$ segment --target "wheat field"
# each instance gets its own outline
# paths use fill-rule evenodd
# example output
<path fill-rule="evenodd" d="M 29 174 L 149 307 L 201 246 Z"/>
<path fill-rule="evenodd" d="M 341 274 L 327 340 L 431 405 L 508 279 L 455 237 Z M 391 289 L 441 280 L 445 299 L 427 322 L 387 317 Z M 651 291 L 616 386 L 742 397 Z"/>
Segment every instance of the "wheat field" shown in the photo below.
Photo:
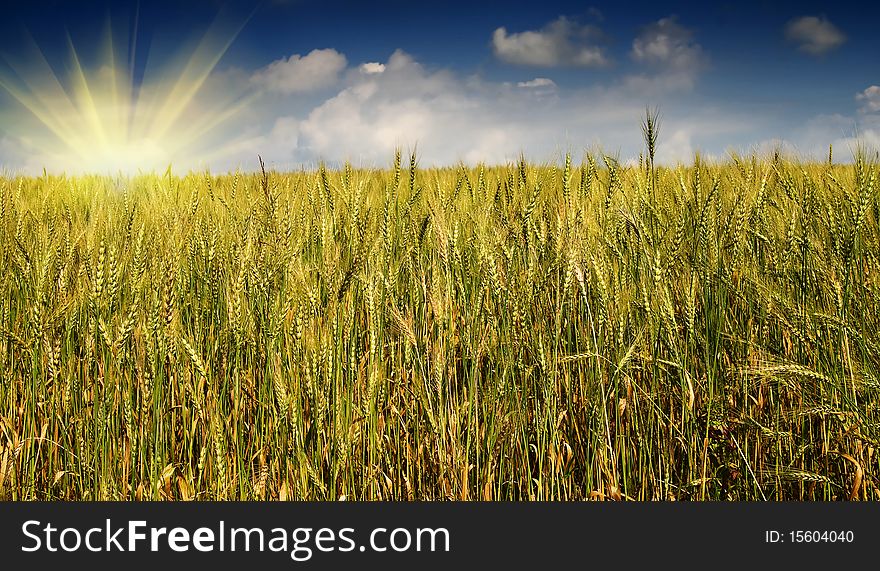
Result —
<path fill-rule="evenodd" d="M 6 176 L 0 184 L 0 496 L 13 500 L 205 500 L 209 499 L 406 500 L 880 500 L 880 200 L 876 163 L 859 153 L 851 164 L 807 163 L 781 157 L 734 156 L 723 161 L 655 168 L 650 131 L 647 157 L 630 166 L 599 154 L 542 165 L 418 168 L 417 157 L 389 157 L 389 169 L 321 168 L 291 172 L 127 176 Z"/>

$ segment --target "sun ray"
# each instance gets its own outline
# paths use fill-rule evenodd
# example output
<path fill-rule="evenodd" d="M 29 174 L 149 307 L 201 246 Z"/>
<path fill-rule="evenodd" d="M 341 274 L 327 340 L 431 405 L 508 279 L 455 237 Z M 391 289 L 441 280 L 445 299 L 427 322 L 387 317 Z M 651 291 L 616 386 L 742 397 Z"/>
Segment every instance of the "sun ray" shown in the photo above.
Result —
<path fill-rule="evenodd" d="M 184 147 L 193 144 L 216 128 L 237 115 L 250 106 L 257 97 L 254 95 L 249 95 L 237 102 L 226 106 L 225 108 L 218 109 L 211 113 L 205 114 L 203 122 L 194 122 L 191 127 L 181 132 L 180 137 L 180 145 Z"/>
<path fill-rule="evenodd" d="M 136 80 L 138 17 L 137 13 L 127 42 L 121 42 L 108 16 L 99 46 L 97 61 L 90 65 L 85 63 L 71 36 L 67 34 L 68 63 L 64 75 L 57 73 L 33 38 L 27 32 L 23 52 L 19 57 L 4 56 L 6 67 L 0 70 L 0 87 L 29 112 L 30 120 L 25 117 L 14 117 L 4 125 L 4 130 L 22 141 L 31 140 L 30 147 L 39 149 L 40 158 L 55 170 L 88 171 L 127 171 L 160 169 L 172 163 L 188 165 L 202 163 L 201 155 L 223 155 L 223 144 L 208 145 L 214 148 L 205 149 L 205 135 L 216 131 L 242 112 L 253 100 L 244 94 L 244 86 L 220 93 L 206 93 L 205 86 L 244 25 L 230 26 L 218 17 L 189 51 L 178 55 L 177 59 L 158 62 L 153 56 L 151 46 L 145 51 L 146 65 L 140 78 Z M 46 134 L 42 137 L 33 126 L 34 120 Z"/>
<path fill-rule="evenodd" d="M 14 57 L 4 55 L 5 60 L 14 73 L 16 77 L 6 76 L 0 79 L 0 84 L 23 105 L 35 115 L 48 128 L 67 145 L 78 150 L 83 146 L 76 126 L 69 123 L 79 115 L 68 94 L 43 54 L 30 35 L 26 34 L 24 42 L 30 62 L 26 64 Z"/>
<path fill-rule="evenodd" d="M 92 95 L 88 80 L 84 72 L 76 50 L 69 34 L 67 34 L 68 47 L 73 70 L 72 75 L 73 86 L 75 98 L 94 132 L 103 144 L 107 144 L 107 133 L 100 119 L 94 98 Z"/>
<path fill-rule="evenodd" d="M 157 120 L 153 122 L 151 136 L 157 138 L 162 138 L 167 132 L 170 127 L 187 107 L 204 84 L 210 74 L 240 32 L 244 24 L 229 32 L 223 30 L 223 25 L 219 19 L 213 23 L 192 54 L 170 92 L 164 99 L 164 103 L 157 113 Z"/>

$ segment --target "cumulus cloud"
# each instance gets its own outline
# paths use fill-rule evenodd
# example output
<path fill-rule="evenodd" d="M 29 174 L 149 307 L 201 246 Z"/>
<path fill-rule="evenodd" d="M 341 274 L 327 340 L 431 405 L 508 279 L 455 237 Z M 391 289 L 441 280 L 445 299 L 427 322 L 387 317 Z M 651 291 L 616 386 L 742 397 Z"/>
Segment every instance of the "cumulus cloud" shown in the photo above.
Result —
<path fill-rule="evenodd" d="M 863 113 L 875 113 L 880 112 L 880 86 L 872 85 L 856 95 L 856 100 L 861 102 L 860 111 Z"/>
<path fill-rule="evenodd" d="M 426 159 L 442 163 L 474 158 L 484 154 L 476 150 L 490 151 L 485 141 L 494 135 L 479 128 L 488 122 L 479 116 L 489 114 L 480 100 L 469 94 L 466 84 L 446 71 L 429 72 L 405 52 L 397 51 L 387 60 L 383 73 L 357 77 L 344 89 L 312 110 L 298 126 L 302 139 L 301 151 L 308 155 L 334 159 L 345 158 L 361 161 L 385 161 L 397 147 L 418 144 Z M 493 160 L 501 157 L 488 153 Z"/>
<path fill-rule="evenodd" d="M 686 91 L 692 89 L 700 72 L 708 66 L 708 57 L 700 44 L 695 41 L 691 30 L 681 25 L 675 16 L 670 16 L 643 27 L 639 35 L 633 40 L 630 55 L 633 60 L 648 67 L 648 71 L 627 77 L 625 81 L 631 90 L 648 94 L 653 94 L 671 91 Z"/>
<path fill-rule="evenodd" d="M 359 69 L 366 74 L 375 74 L 384 72 L 385 68 L 384 64 L 377 62 L 368 62 L 360 65 Z"/>
<path fill-rule="evenodd" d="M 296 54 L 280 59 L 257 71 L 251 77 L 252 83 L 268 91 L 284 94 L 303 93 L 317 90 L 331 86 L 337 82 L 339 75 L 347 66 L 347 60 L 345 56 L 333 49 L 316 49 L 303 56 Z"/>
<path fill-rule="evenodd" d="M 796 44 L 800 50 L 811 55 L 818 56 L 829 52 L 841 46 L 847 39 L 843 32 L 825 17 L 804 16 L 792 20 L 785 26 L 785 35 L 788 40 Z"/>
<path fill-rule="evenodd" d="M 507 63 L 540 67 L 558 67 L 562 66 L 583 67 L 600 67 L 610 64 L 604 49 L 600 44 L 603 34 L 598 27 L 591 25 L 582 25 L 562 16 L 538 30 L 509 33 L 505 27 L 500 27 L 495 30 L 492 37 L 492 47 L 497 58 Z"/>
<path fill-rule="evenodd" d="M 680 24 L 675 16 L 671 16 L 659 20 L 643 28 L 640 34 L 633 41 L 631 55 L 634 60 L 641 63 L 669 68 L 696 72 L 705 66 L 707 59 L 701 46 L 693 40 L 693 32 Z"/>
<path fill-rule="evenodd" d="M 642 146 L 639 122 L 647 102 L 644 93 L 625 82 L 575 89 L 561 89 L 547 76 L 511 83 L 494 82 L 478 77 L 461 75 L 446 69 L 428 69 L 405 52 L 397 51 L 388 58 L 381 73 L 366 73 L 362 65 L 355 66 L 344 77 L 336 94 L 312 107 L 301 116 L 267 124 L 265 136 L 254 138 L 241 153 L 242 160 L 252 161 L 258 152 L 278 169 L 323 159 L 332 163 L 347 160 L 367 166 L 385 165 L 396 149 L 417 146 L 422 165 L 488 162 L 497 164 L 515 160 L 522 152 L 535 161 L 553 161 L 569 150 L 576 155 L 588 148 L 599 148 L 625 159 L 638 156 Z M 665 163 L 691 160 L 695 148 L 738 140 L 755 122 L 731 109 L 695 108 L 688 95 L 677 92 L 650 101 L 662 105 L 667 132 L 661 133 L 658 158 Z M 287 108 L 285 102 L 278 102 L 278 114 Z"/>

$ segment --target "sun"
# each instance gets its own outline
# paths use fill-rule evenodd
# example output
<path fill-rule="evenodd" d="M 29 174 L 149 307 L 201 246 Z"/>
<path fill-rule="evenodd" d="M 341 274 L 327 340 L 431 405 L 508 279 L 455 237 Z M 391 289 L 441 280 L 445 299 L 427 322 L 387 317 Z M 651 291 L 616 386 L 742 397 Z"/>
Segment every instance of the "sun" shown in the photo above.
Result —
<path fill-rule="evenodd" d="M 0 70 L 0 85 L 17 104 L 17 109 L 7 109 L 11 118 L 4 120 L 3 130 L 50 171 L 74 173 L 131 173 L 163 170 L 171 165 L 194 169 L 223 154 L 228 138 L 217 136 L 218 132 L 248 104 L 248 97 L 243 91 L 230 88 L 208 89 L 214 70 L 242 27 L 221 23 L 218 18 L 197 42 L 161 61 L 149 53 L 146 65 L 136 74 L 137 29 L 128 41 L 114 41 L 112 26 L 107 24 L 97 59 L 90 67 L 84 64 L 72 40 L 67 36 L 68 60 L 62 71 L 52 66 L 34 40 L 27 36 L 20 53 L 4 56 L 7 66 Z"/>

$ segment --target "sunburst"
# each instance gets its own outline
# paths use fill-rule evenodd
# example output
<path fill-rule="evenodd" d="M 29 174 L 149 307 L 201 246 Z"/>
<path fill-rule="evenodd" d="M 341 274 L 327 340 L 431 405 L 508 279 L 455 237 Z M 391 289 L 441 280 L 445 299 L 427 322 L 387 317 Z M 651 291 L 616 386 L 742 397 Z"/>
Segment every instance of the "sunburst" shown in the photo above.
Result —
<path fill-rule="evenodd" d="M 242 89 L 207 90 L 209 79 L 241 28 L 217 19 L 191 48 L 161 62 L 150 53 L 141 76 L 136 79 L 135 62 L 136 31 L 125 45 L 114 40 L 112 27 L 108 22 L 96 64 L 91 66 L 84 64 L 72 40 L 67 35 L 68 63 L 61 74 L 49 62 L 35 41 L 28 35 L 20 53 L 3 55 L 8 67 L 0 71 L 0 84 L 27 113 L 11 113 L 2 125 L 6 135 L 49 170 L 69 172 L 131 172 L 163 169 L 171 165 L 194 169 L 224 154 L 227 138 L 217 136 L 217 131 L 239 113 L 250 101 Z"/>

